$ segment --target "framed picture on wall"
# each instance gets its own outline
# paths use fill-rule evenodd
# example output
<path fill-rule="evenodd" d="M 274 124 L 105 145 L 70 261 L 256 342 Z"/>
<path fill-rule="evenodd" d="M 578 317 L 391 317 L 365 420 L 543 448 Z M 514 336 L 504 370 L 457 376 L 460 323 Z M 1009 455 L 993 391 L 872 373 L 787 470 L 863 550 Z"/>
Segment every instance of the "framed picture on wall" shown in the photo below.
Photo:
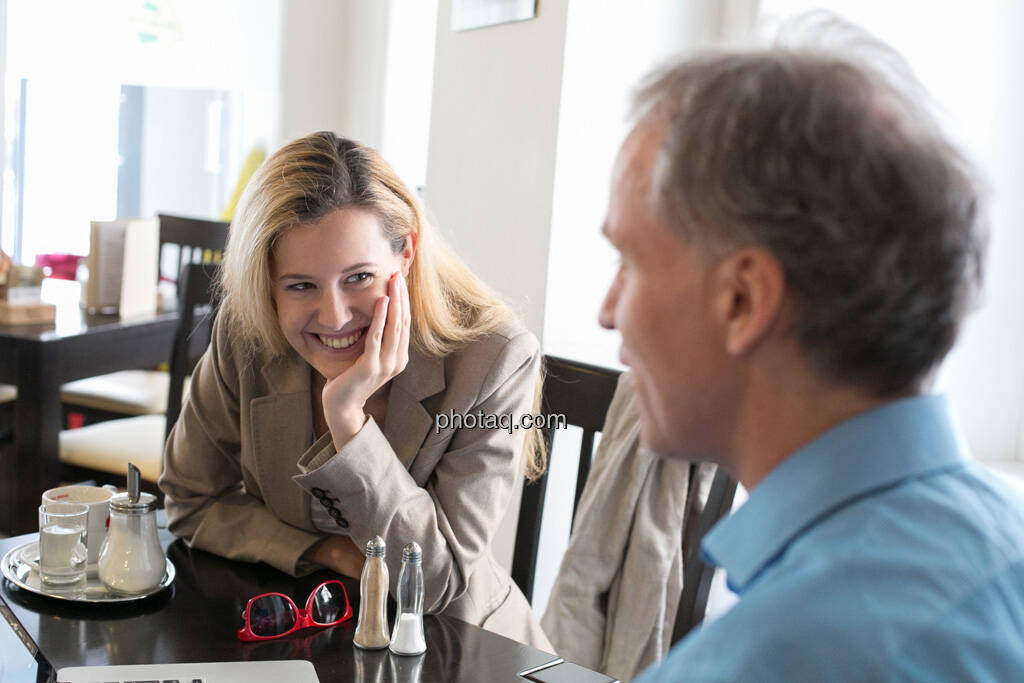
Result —
<path fill-rule="evenodd" d="M 535 17 L 536 0 L 452 0 L 451 23 L 452 32 L 464 31 L 503 23 L 526 20 Z"/>

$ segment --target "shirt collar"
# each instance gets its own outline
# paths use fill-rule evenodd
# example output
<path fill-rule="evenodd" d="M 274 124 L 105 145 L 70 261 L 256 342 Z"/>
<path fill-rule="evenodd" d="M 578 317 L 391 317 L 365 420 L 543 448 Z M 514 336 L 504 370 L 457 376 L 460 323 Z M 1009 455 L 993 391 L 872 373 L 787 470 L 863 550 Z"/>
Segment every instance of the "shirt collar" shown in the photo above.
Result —
<path fill-rule="evenodd" d="M 937 470 L 957 466 L 969 457 L 966 442 L 952 418 L 946 398 L 942 396 L 918 396 L 888 403 L 843 422 L 793 453 L 768 474 L 751 492 L 749 499 L 739 510 L 717 524 L 705 537 L 701 547 L 706 560 L 727 570 L 729 587 L 739 593 L 798 536 L 829 514 L 853 499 L 903 480 Z"/>

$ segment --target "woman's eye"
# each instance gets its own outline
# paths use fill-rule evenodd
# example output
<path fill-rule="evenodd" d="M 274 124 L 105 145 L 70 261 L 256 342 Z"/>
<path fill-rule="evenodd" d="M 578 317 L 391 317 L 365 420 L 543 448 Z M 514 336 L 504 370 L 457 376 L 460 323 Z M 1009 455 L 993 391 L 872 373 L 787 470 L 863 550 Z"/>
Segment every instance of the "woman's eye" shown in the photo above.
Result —
<path fill-rule="evenodd" d="M 309 282 L 298 282 L 287 286 L 287 289 L 293 291 L 305 291 L 313 288 L 315 286 Z"/>
<path fill-rule="evenodd" d="M 356 284 L 366 282 L 373 276 L 369 273 L 365 272 L 361 272 L 352 275 L 346 278 L 346 283 L 352 283 Z"/>

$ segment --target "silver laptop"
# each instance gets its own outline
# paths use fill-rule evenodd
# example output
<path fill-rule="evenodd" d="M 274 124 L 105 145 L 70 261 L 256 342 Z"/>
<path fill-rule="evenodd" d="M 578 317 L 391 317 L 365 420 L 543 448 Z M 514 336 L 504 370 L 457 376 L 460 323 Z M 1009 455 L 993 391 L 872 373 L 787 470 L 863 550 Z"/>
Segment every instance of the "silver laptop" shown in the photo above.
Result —
<path fill-rule="evenodd" d="M 312 663 L 304 660 L 272 660 L 266 661 L 125 665 L 73 667 L 61 668 L 57 673 L 57 683 L 171 683 L 281 683 L 285 681 L 292 683 L 320 683 Z"/>

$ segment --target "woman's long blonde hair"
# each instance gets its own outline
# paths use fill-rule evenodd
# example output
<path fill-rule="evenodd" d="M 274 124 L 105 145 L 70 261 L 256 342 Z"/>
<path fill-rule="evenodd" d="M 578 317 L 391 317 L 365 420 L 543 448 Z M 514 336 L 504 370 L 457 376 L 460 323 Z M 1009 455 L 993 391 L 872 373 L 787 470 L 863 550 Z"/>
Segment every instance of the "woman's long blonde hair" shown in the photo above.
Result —
<path fill-rule="evenodd" d="M 334 210 L 356 207 L 375 213 L 394 253 L 401 253 L 410 234 L 416 239 L 416 251 L 407 276 L 412 320 L 410 343 L 429 355 L 443 357 L 511 321 L 520 322 L 517 314 L 488 288 L 445 243 L 442 237 L 423 216 L 416 201 L 388 163 L 373 149 L 329 132 L 317 132 L 291 142 L 270 157 L 254 175 L 241 200 L 242 207 L 232 223 L 219 283 L 221 316 L 235 337 L 246 341 L 250 354 L 283 355 L 290 348 L 280 329 L 271 296 L 271 256 L 278 239 L 291 227 L 316 222 Z M 531 480 L 543 473 L 547 461 L 541 433 L 533 428 L 527 432 L 523 471 Z M 538 377 L 533 410 L 539 413 L 541 381 Z"/>

